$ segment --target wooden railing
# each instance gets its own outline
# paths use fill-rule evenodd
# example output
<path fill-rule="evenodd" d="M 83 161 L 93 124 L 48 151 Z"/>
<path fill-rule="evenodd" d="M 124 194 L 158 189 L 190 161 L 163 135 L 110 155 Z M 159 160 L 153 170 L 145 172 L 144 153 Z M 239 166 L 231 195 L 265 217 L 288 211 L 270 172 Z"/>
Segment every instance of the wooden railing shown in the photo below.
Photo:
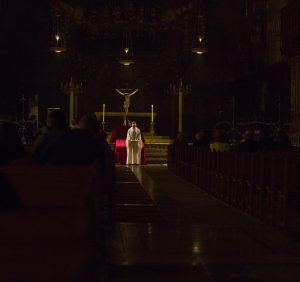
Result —
<path fill-rule="evenodd" d="M 236 208 L 269 225 L 275 226 L 285 231 L 296 231 L 300 226 L 298 213 L 300 210 L 300 156 L 298 151 L 290 150 L 291 151 L 247 153 L 239 152 L 217 153 L 213 153 L 206 149 L 199 147 L 178 144 L 169 146 L 168 157 L 168 166 L 171 171 L 198 186 L 219 199 Z"/>

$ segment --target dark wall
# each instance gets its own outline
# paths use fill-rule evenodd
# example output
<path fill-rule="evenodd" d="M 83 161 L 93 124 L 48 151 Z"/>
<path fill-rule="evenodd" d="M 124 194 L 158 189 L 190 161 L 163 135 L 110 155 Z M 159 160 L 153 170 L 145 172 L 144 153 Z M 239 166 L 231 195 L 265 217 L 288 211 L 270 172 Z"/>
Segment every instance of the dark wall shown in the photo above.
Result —
<path fill-rule="evenodd" d="M 205 31 L 209 54 L 202 56 L 196 56 L 190 52 L 195 24 L 195 16 L 198 12 L 198 1 L 143 1 L 149 12 L 152 4 L 156 7 L 157 21 L 151 25 L 145 24 L 133 24 L 133 42 L 136 65 L 125 68 L 117 63 L 124 29 L 117 25 L 101 24 L 96 37 L 93 32 L 97 24 L 91 29 L 89 24 L 76 20 L 70 16 L 66 17 L 67 27 L 67 52 L 63 54 L 54 54 L 49 51 L 52 26 L 50 7 L 48 1 L 5 1 L 0 4 L 2 29 L 1 44 L 1 64 L 2 74 L 0 88 L 1 97 L 0 112 L 12 112 L 20 116 L 20 105 L 19 98 L 23 94 L 27 97 L 37 94 L 40 96 L 40 117 L 45 118 L 47 107 L 59 107 L 68 110 L 68 98 L 62 91 L 60 82 L 68 82 L 72 76 L 75 81 L 83 83 L 83 92 L 79 99 L 79 113 L 100 111 L 104 102 L 108 111 L 123 111 L 123 98 L 115 92 L 115 88 L 137 88 L 141 90 L 131 98 L 130 111 L 150 112 L 150 105 L 153 104 L 157 113 L 156 128 L 158 134 L 175 136 L 177 128 L 177 118 L 178 99 L 170 91 L 170 83 L 178 83 L 180 76 L 191 87 L 191 91 L 184 99 L 184 129 L 191 132 L 203 128 L 210 128 L 218 121 L 232 119 L 232 97 L 236 98 L 237 117 L 241 119 L 252 118 L 259 114 L 261 81 L 267 80 L 269 100 L 281 89 L 288 95 L 287 85 L 275 87 L 273 83 L 280 76 L 281 70 L 271 75 L 263 67 L 258 70 L 250 65 L 257 61 L 249 52 L 248 27 L 245 18 L 244 1 L 237 0 L 228 2 L 224 0 L 204 1 L 205 21 Z M 97 1 L 65 1 L 70 5 L 74 3 L 87 12 L 98 7 Z M 190 3 L 194 5 L 190 11 L 176 16 L 176 11 Z M 148 130 L 150 122 L 141 118 L 138 123 Z M 266 110 L 265 116 L 274 116 L 271 110 Z M 122 122 L 117 119 L 111 121 L 111 125 Z M 284 69 L 285 75 L 288 82 L 288 70 Z M 275 108 L 271 103 L 267 103 L 268 108 Z M 150 14 L 145 18 L 150 19 Z"/>

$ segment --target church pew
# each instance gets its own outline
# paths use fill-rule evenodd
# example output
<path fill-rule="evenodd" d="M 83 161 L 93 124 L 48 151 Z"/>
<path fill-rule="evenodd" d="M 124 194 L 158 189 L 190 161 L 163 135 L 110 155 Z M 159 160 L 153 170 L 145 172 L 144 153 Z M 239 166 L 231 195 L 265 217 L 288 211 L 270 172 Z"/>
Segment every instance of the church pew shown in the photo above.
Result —
<path fill-rule="evenodd" d="M 168 147 L 168 152 L 167 159 L 168 169 L 173 172 L 175 171 L 175 146 L 174 144 L 170 144 Z"/>
<path fill-rule="evenodd" d="M 220 154 L 218 177 L 218 197 L 222 199 L 223 200 L 225 200 L 225 192 L 226 174 L 226 166 L 227 152 L 225 152 Z"/>
<path fill-rule="evenodd" d="M 200 148 L 196 146 L 197 147 L 192 148 L 191 159 L 191 182 L 196 185 L 198 185 L 199 181 L 199 163 L 200 151 L 199 153 Z"/>
<path fill-rule="evenodd" d="M 238 158 L 237 161 L 237 184 L 238 182 L 237 189 L 237 206 L 240 210 L 244 211 L 245 207 L 245 202 L 247 191 L 246 174 L 248 161 L 248 154 L 244 152 L 236 154 Z"/>
<path fill-rule="evenodd" d="M 183 168 L 183 154 L 184 146 L 181 144 L 177 144 L 175 147 L 175 173 L 181 176 L 183 175 L 181 175 Z"/>
<path fill-rule="evenodd" d="M 300 160 L 294 157 L 292 158 L 287 158 L 282 161 L 284 164 L 284 168 L 282 171 L 282 184 L 281 188 L 277 190 L 276 205 L 276 212 L 278 216 L 278 223 L 281 228 L 285 231 L 296 232 L 298 235 L 300 231 L 300 225 L 299 221 L 300 213 L 300 175 L 299 177 Z"/>
<path fill-rule="evenodd" d="M 297 171 L 300 167 L 299 154 L 299 150 L 292 150 L 265 152 L 250 153 L 234 152 L 218 154 L 192 147 L 191 155 L 196 154 L 192 160 L 192 182 L 197 184 L 203 189 L 226 202 L 234 207 L 239 209 L 261 221 L 269 225 L 273 225 L 284 230 L 295 229 L 299 229 L 300 233 L 300 225 L 296 223 L 300 216 L 300 195 L 298 187 L 299 180 L 299 175 Z M 179 153 L 175 157 L 174 162 L 183 164 L 186 158 L 183 152 L 186 145 L 180 144 Z M 175 173 L 180 176 L 185 177 L 183 172 L 179 166 Z M 179 145 L 176 145 L 175 152 Z M 198 171 L 198 176 L 194 174 Z M 284 161 L 288 162 L 288 166 Z"/>
<path fill-rule="evenodd" d="M 231 177 L 230 188 L 230 195 L 229 199 L 230 201 L 230 205 L 234 207 L 238 207 L 238 199 L 239 181 L 239 157 L 237 152 L 232 152 L 230 160 L 232 169 L 231 170 L 231 174 L 230 179 Z"/>
<path fill-rule="evenodd" d="M 93 250 L 96 244 L 92 243 L 94 239 L 91 230 L 91 219 L 89 209 L 67 208 L 48 208 L 23 208 L 23 210 L 0 213 L 1 228 L 0 261 L 2 267 L 1 272 L 1 281 L 75 281 L 84 271 L 85 265 L 93 256 Z"/>
<path fill-rule="evenodd" d="M 202 149 L 201 147 L 200 153 L 201 155 L 199 159 L 200 163 L 199 164 L 199 175 L 198 186 L 203 189 L 207 189 L 209 180 L 208 179 L 208 155 L 210 152 L 206 149 Z"/>
<path fill-rule="evenodd" d="M 231 199 L 232 181 L 231 181 L 233 173 L 234 166 L 233 165 L 232 157 L 233 153 L 231 152 L 227 152 L 223 154 L 225 158 L 224 163 L 224 198 L 225 202 L 229 204 L 231 203 Z"/>
<path fill-rule="evenodd" d="M 255 180 L 255 187 L 254 192 L 253 205 L 254 209 L 253 216 L 260 221 L 264 221 L 265 212 L 265 208 L 264 203 L 265 205 L 266 183 L 268 178 L 268 172 L 269 171 L 264 168 L 268 165 L 267 163 L 266 154 L 264 153 L 257 153 L 255 157 L 255 171 L 256 175 Z"/>
<path fill-rule="evenodd" d="M 206 167 L 206 177 L 205 190 L 210 193 L 212 193 L 212 188 L 214 180 L 213 179 L 214 168 L 215 166 L 214 153 L 208 152 L 207 153 L 207 157 L 206 162 L 207 160 Z"/>
<path fill-rule="evenodd" d="M 219 152 L 215 153 L 215 160 L 214 177 L 214 183 L 212 189 L 213 187 L 213 193 L 216 197 L 221 198 L 222 198 L 222 183 L 223 179 L 222 162 L 223 153 Z"/>
<path fill-rule="evenodd" d="M 224 189 L 225 187 L 225 167 L 226 153 L 218 153 L 217 169 L 216 176 L 217 181 L 216 192 L 217 197 L 223 200 L 225 199 Z"/>
<path fill-rule="evenodd" d="M 276 207 L 277 199 L 278 195 L 277 190 L 280 190 L 282 185 L 283 185 L 282 180 L 283 179 L 281 173 L 285 170 L 284 166 L 285 162 L 275 154 L 270 154 L 269 152 L 268 157 L 269 169 L 269 180 L 266 184 L 265 189 L 266 193 L 265 198 L 265 202 L 264 221 L 269 224 L 271 225 L 275 224 L 276 220 Z"/>
<path fill-rule="evenodd" d="M 210 155 L 210 184 L 209 189 L 210 193 L 216 196 L 217 192 L 217 177 L 218 163 L 218 159 L 219 153 L 215 152 L 211 152 Z"/>
<path fill-rule="evenodd" d="M 245 204 L 244 209 L 247 214 L 252 215 L 253 215 L 254 210 L 254 206 L 253 204 L 254 200 L 255 182 L 255 154 L 257 153 L 247 153 L 247 157 L 245 180 Z"/>
<path fill-rule="evenodd" d="M 184 178 L 189 181 L 193 180 L 192 179 L 191 171 L 192 165 L 192 157 L 194 150 L 193 146 L 189 145 L 190 146 L 186 146 L 185 150 L 184 163 Z"/>
<path fill-rule="evenodd" d="M 1 169 L 15 188 L 20 197 L 23 206 L 17 210 L 0 213 L 3 230 L 0 235 L 1 246 L 0 263 L 5 267 L 1 274 L 1 278 L 11 281 L 59 281 L 62 277 L 64 281 L 73 281 L 81 275 L 85 268 L 88 261 L 93 257 L 99 231 L 96 227 L 98 206 L 100 202 L 100 181 L 96 179 L 97 175 L 94 167 L 90 166 L 74 167 L 33 167 L 6 167 Z"/>
<path fill-rule="evenodd" d="M 87 195 L 91 192 L 93 179 L 96 175 L 92 166 L 69 166 L 65 167 L 61 166 L 17 166 L 15 167 L 4 167 L 1 170 L 8 178 L 20 197 L 24 206 L 74 206 L 83 207 L 86 203 Z"/>

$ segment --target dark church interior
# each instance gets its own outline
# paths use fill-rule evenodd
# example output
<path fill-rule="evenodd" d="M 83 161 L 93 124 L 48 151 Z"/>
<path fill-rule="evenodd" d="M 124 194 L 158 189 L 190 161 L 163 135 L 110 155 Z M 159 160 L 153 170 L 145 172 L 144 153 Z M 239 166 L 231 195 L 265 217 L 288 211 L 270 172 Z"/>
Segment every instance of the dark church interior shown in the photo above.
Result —
<path fill-rule="evenodd" d="M 294 0 L 18 0 L 0 0 L 1 43 L 0 124 L 0 282 L 195 282 L 300 282 L 300 92 L 300 0 Z"/>

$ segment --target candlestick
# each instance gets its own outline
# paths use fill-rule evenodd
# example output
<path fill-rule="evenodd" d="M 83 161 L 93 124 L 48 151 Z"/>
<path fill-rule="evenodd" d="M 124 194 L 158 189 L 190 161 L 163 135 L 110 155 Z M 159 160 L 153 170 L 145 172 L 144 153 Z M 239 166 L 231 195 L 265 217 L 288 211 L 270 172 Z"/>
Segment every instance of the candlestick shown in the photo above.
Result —
<path fill-rule="evenodd" d="M 103 104 L 103 108 L 102 121 L 105 122 L 105 104 Z"/>
<path fill-rule="evenodd" d="M 153 108 L 153 104 L 151 104 L 151 123 L 155 122 L 154 121 L 154 117 Z"/>

